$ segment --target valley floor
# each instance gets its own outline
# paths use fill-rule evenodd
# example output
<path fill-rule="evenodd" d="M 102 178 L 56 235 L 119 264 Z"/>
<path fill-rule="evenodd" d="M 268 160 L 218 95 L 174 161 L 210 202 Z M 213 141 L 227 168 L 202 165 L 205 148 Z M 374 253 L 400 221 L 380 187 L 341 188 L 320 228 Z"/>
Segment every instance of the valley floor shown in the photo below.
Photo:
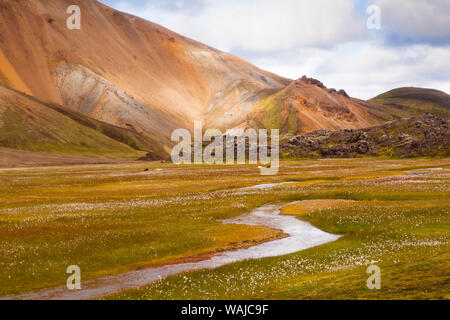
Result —
<path fill-rule="evenodd" d="M 32 166 L 37 166 L 35 165 L 44 166 L 69 165 L 93 164 L 110 163 L 119 162 L 119 160 L 103 159 L 102 158 L 75 156 L 67 156 L 48 153 L 34 152 L 13 149 L 0 147 L 0 168 Z"/>
<path fill-rule="evenodd" d="M 450 160 L 380 160 L 362 159 L 282 162 L 279 176 L 261 177 L 256 166 L 176 166 L 171 164 L 149 163 L 107 164 L 30 168 L 0 169 L 0 296 L 13 295 L 66 285 L 66 268 L 71 265 L 80 265 L 83 281 L 144 268 L 204 259 L 215 253 L 242 248 L 283 237 L 283 232 L 265 227 L 223 224 L 222 220 L 236 217 L 268 203 L 299 201 L 282 209 L 282 213 L 296 216 L 327 232 L 343 236 L 337 241 L 285 256 L 239 262 L 214 269 L 172 276 L 139 289 L 124 292 L 108 298 L 123 299 L 344 299 L 448 299 L 450 271 Z M 382 290 L 368 290 L 366 268 L 374 263 L 382 269 Z M 245 188 L 253 185 L 280 182 L 295 182 L 264 189 Z"/>

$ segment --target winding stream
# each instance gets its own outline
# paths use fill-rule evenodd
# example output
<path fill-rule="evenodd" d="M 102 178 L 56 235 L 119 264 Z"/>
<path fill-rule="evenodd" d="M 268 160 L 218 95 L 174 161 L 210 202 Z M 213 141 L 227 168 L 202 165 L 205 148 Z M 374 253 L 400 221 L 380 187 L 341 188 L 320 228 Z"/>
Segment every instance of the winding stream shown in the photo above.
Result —
<path fill-rule="evenodd" d="M 327 233 L 314 227 L 310 224 L 291 216 L 280 215 L 280 208 L 286 204 L 269 204 L 256 209 L 239 217 L 222 222 L 229 224 L 240 224 L 269 227 L 282 230 L 289 237 L 264 243 L 245 249 L 225 252 L 214 256 L 209 259 L 200 261 L 132 271 L 127 273 L 84 282 L 81 290 L 71 291 L 64 287 L 4 298 L 9 299 L 44 300 L 50 299 L 63 300 L 82 300 L 99 298 L 126 290 L 141 287 L 163 278 L 181 273 L 203 269 L 213 269 L 228 264 L 249 259 L 258 259 L 268 257 L 280 256 L 289 254 L 337 240 L 339 236 Z"/>
<path fill-rule="evenodd" d="M 242 188 L 246 190 L 259 189 L 267 189 L 275 187 L 284 185 L 298 183 L 296 182 L 282 182 L 280 183 L 269 183 L 256 185 L 248 187 Z"/>

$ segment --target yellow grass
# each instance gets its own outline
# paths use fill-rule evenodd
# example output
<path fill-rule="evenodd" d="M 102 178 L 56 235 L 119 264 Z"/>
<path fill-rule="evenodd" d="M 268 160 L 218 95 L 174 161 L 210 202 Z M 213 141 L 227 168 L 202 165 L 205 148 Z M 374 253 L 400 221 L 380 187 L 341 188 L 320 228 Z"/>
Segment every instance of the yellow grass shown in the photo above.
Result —
<path fill-rule="evenodd" d="M 285 206 L 281 210 L 282 214 L 287 215 L 305 215 L 315 211 L 325 210 L 329 210 L 333 209 L 350 207 L 356 205 L 357 203 L 356 201 L 348 200 L 323 199 L 322 199 L 316 200 L 307 200 L 301 201 Z"/>

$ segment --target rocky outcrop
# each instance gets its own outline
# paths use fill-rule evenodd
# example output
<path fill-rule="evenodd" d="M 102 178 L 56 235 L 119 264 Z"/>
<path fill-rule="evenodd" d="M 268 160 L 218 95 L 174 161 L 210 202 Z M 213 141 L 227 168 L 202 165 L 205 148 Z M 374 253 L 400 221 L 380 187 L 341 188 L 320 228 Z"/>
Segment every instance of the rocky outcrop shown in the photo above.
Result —
<path fill-rule="evenodd" d="M 439 156 L 444 157 L 450 155 L 450 139 L 449 118 L 441 118 L 428 114 L 427 115 L 389 122 L 381 126 L 364 129 L 331 131 L 322 130 L 299 136 L 286 138 L 282 145 L 283 154 L 288 158 L 349 158 L 365 156 L 404 158 L 424 156 Z"/>
<path fill-rule="evenodd" d="M 310 84 L 318 86 L 320 88 L 326 88 L 324 84 L 320 81 L 316 79 L 312 78 L 309 78 L 305 75 L 300 79 L 299 80 L 307 84 Z"/>
<path fill-rule="evenodd" d="M 154 161 L 164 160 L 163 158 L 159 156 L 152 152 L 150 152 L 145 155 L 145 156 L 138 159 L 137 161 L 145 161 L 149 162 Z"/>

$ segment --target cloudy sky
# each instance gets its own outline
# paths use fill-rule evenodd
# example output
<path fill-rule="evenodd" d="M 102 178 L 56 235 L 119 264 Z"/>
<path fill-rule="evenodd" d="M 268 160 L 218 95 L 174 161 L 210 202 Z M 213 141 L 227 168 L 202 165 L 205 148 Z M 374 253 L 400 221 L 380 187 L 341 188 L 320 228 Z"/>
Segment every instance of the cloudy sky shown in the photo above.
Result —
<path fill-rule="evenodd" d="M 317 78 L 329 87 L 342 88 L 354 97 L 369 98 L 396 87 L 413 86 L 440 89 L 450 94 L 450 0 L 243 0 L 99 0 L 112 7 L 148 19 L 179 33 L 217 48 L 237 55 L 263 68 L 294 80 L 304 74 Z M 380 9 L 381 29 L 368 28 L 367 22 L 375 23 L 373 12 L 367 9 L 374 5 Z"/>

